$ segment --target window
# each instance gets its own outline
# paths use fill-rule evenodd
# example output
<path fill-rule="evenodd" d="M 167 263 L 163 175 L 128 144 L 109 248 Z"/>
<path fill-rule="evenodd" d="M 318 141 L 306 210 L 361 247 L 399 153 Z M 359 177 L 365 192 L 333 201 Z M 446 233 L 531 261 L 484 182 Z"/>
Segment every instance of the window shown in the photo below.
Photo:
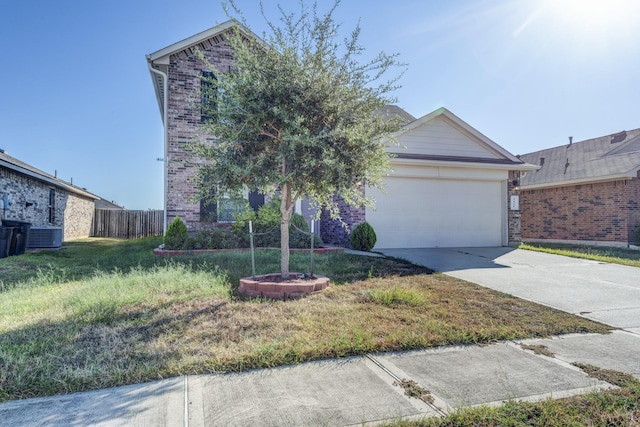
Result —
<path fill-rule="evenodd" d="M 264 194 L 261 194 L 257 189 L 247 194 L 249 195 L 248 196 L 249 203 L 252 209 L 257 212 L 259 208 L 265 204 L 265 198 Z"/>
<path fill-rule="evenodd" d="M 257 190 L 250 192 L 245 188 L 241 195 L 241 198 L 233 197 L 226 193 L 216 201 L 212 201 L 208 202 L 207 199 L 201 199 L 200 204 L 200 222 L 231 222 L 235 221 L 235 216 L 246 208 L 248 204 L 252 209 L 256 211 L 265 203 L 264 194 L 260 194 Z"/>
<path fill-rule="evenodd" d="M 200 222 L 217 222 L 217 202 L 208 203 L 203 199 L 201 199 L 200 204 Z"/>
<path fill-rule="evenodd" d="M 49 223 L 53 224 L 53 222 L 54 224 L 56 219 L 55 212 L 55 196 L 56 194 L 55 189 L 50 189 L 49 192 L 49 202 L 48 206 L 49 214 Z"/>
<path fill-rule="evenodd" d="M 210 71 L 202 71 L 200 91 L 201 95 L 201 122 L 204 123 L 215 119 L 217 115 L 218 103 L 218 95 L 217 80 L 215 74 Z"/>

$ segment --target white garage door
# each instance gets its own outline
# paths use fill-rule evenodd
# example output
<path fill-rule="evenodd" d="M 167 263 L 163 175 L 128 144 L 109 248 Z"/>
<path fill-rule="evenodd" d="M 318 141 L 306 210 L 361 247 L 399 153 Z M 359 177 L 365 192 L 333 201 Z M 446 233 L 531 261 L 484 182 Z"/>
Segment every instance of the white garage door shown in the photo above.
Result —
<path fill-rule="evenodd" d="M 498 181 L 387 177 L 385 194 L 370 189 L 368 193 L 376 198 L 377 211 L 367 210 L 366 219 L 373 226 L 377 236 L 376 248 L 462 247 L 502 246 L 503 212 L 502 183 Z"/>

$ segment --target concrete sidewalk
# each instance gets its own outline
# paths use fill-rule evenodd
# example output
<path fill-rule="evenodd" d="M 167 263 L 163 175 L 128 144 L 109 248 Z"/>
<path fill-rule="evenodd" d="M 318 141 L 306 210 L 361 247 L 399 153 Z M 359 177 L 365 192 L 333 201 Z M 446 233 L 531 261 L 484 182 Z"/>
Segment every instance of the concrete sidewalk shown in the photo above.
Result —
<path fill-rule="evenodd" d="M 577 361 L 632 374 L 640 378 L 640 337 L 624 331 L 616 331 L 608 335 L 570 335 L 549 339 L 525 340 L 530 344 L 546 345 L 555 354 L 554 358 L 534 354 L 514 342 L 505 342 L 487 346 L 459 346 L 420 351 L 383 354 L 307 363 L 295 366 L 253 371 L 237 374 L 192 376 L 96 391 L 17 401 L 0 404 L 0 424 L 15 426 L 293 426 L 353 426 L 385 421 L 443 415 L 457 408 L 482 404 L 495 405 L 507 400 L 534 400 L 563 397 L 611 387 L 608 383 L 591 378 L 569 363 Z M 398 384 L 403 380 L 412 380 L 432 393 L 433 403 L 406 396 Z"/>

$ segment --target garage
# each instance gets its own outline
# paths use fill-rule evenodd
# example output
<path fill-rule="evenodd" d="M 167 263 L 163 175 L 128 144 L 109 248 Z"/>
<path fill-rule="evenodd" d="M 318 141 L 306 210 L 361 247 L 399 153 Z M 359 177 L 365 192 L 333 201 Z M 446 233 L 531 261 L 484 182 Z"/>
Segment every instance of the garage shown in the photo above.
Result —
<path fill-rule="evenodd" d="M 509 224 L 514 225 L 519 216 L 517 203 L 512 205 L 516 185 L 510 177 L 510 172 L 536 170 L 536 166 L 527 164 L 479 132 L 446 109 L 441 108 L 421 118 L 407 123 L 397 136 L 398 145 L 390 145 L 389 151 L 395 155 L 391 163 L 392 169 L 384 179 L 385 191 L 367 188 L 367 196 L 372 196 L 376 202 L 376 209 L 366 209 L 366 221 L 372 225 L 377 235 L 376 249 L 389 248 L 470 247 L 504 246 L 509 244 Z"/>
<path fill-rule="evenodd" d="M 378 238 L 376 248 L 422 248 L 426 247 L 499 246 L 503 245 L 505 218 L 503 182 L 498 180 L 472 180 L 397 176 L 387 177 L 385 193 L 370 191 L 376 200 L 377 210 L 367 210 L 367 221 L 375 228 Z M 503 172 L 505 182 L 508 174 Z"/>

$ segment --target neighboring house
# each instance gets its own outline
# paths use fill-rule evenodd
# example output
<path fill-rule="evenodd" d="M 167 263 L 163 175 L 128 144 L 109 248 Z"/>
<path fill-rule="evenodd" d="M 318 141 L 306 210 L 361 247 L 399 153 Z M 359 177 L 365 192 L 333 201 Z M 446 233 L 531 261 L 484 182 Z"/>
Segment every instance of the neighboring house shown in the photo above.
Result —
<path fill-rule="evenodd" d="M 393 170 L 385 180 L 387 187 L 386 195 L 366 188 L 366 192 L 376 197 L 378 208 L 374 212 L 342 206 L 342 217 L 350 227 L 365 220 L 372 224 L 378 236 L 378 247 L 498 246 L 519 240 L 519 214 L 516 203 L 508 210 L 513 188 L 521 170 L 535 170 L 535 166 L 526 164 L 445 109 L 440 109 L 417 120 L 397 107 L 390 107 L 385 113 L 402 117 L 407 123 L 398 135 L 400 143 L 407 148 L 392 146 L 389 151 L 398 154 L 392 163 Z M 221 205 L 212 206 L 194 200 L 196 192 L 192 179 L 197 170 L 198 159 L 193 159 L 185 147 L 194 140 L 215 141 L 212 137 L 200 132 L 200 123 L 205 119 L 201 107 L 201 91 L 207 83 L 201 77 L 230 70 L 233 60 L 233 51 L 225 41 L 225 32 L 236 25 L 249 36 L 257 37 L 235 21 L 229 21 L 148 55 L 147 60 L 165 130 L 165 223 L 180 215 L 191 231 L 211 227 L 216 220 L 221 220 Z M 328 243 L 348 244 L 348 232 L 324 213 L 321 222 L 322 238 Z M 253 207 L 258 207 L 265 200 L 256 193 L 246 194 Z M 197 54 L 198 50 L 208 59 L 214 70 L 200 60 Z M 307 208 L 302 204 L 302 213 Z"/>
<path fill-rule="evenodd" d="M 95 208 L 94 204 L 99 197 L 29 165 L 15 158 L 0 149 L 0 207 L 3 219 L 31 222 L 33 226 L 61 227 L 63 240 L 68 240 L 89 237 Z"/>
<path fill-rule="evenodd" d="M 99 199 L 95 201 L 95 208 L 97 209 L 118 210 L 125 210 L 125 208 L 118 205 L 112 201 L 108 201 L 104 199 L 100 198 Z"/>
<path fill-rule="evenodd" d="M 521 181 L 522 237 L 526 240 L 539 240 L 602 244 L 617 246 L 626 246 L 634 243 L 634 235 L 640 224 L 640 129 L 636 129 L 574 143 L 570 139 L 568 144 L 519 156 L 522 160 L 539 165 L 541 169 L 526 174 Z"/>

